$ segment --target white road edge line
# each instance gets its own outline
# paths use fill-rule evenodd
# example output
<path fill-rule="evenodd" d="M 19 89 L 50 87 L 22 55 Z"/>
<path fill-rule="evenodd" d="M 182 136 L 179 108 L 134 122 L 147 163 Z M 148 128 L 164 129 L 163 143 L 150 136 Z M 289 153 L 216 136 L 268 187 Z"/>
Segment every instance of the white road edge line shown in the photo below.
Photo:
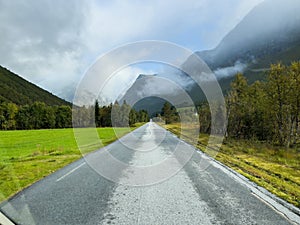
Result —
<path fill-rule="evenodd" d="M 291 223 L 295 225 L 298 225 L 294 222 L 296 221 L 291 220 L 286 214 L 280 211 L 275 207 L 265 200 L 260 196 L 256 194 L 253 192 L 251 192 L 252 195 L 262 202 L 267 205 L 280 215 L 284 217 L 286 219 Z"/>
<path fill-rule="evenodd" d="M 202 157 L 205 156 L 211 165 L 221 170 L 241 184 L 245 186 L 254 194 L 262 199 L 264 203 L 268 203 L 267 205 L 277 212 L 279 212 L 285 215 L 288 219 L 288 221 L 292 221 L 293 223 L 298 224 L 300 225 L 299 220 L 300 222 L 300 216 L 294 212 L 291 208 L 285 206 L 290 204 L 286 202 L 286 205 L 282 204 L 277 201 L 277 197 L 271 197 L 271 195 L 267 190 L 263 188 L 251 181 L 247 178 L 225 165 L 215 159 L 208 156 L 200 150 L 201 151 L 197 151 Z M 299 209 L 295 207 L 296 210 L 298 210 Z M 294 207 L 294 206 L 291 205 L 290 207 Z"/>
<path fill-rule="evenodd" d="M 10 220 L 2 213 L 0 211 L 0 224 L 3 225 L 14 225 L 14 223 Z"/>
<path fill-rule="evenodd" d="M 83 162 L 83 163 L 73 169 L 67 173 L 56 180 L 56 182 L 59 182 L 60 181 L 72 173 L 78 169 L 82 166 L 86 164 L 86 162 Z"/>

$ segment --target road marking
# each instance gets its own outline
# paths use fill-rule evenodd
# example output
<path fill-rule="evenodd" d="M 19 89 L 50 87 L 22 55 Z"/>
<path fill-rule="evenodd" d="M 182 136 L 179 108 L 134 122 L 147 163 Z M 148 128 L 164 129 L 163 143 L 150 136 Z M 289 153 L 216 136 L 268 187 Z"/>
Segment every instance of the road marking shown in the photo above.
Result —
<path fill-rule="evenodd" d="M 275 207 L 268 202 L 260 196 L 255 193 L 251 191 L 251 194 L 259 200 L 268 206 L 277 213 L 282 216 L 286 219 L 291 223 L 296 225 L 300 223 L 297 223 L 289 218 L 285 213 L 280 211 Z"/>
<path fill-rule="evenodd" d="M 86 164 L 86 162 L 84 162 L 78 166 L 67 173 L 61 177 L 56 180 L 56 182 L 59 182 L 60 181 L 72 173 L 78 169 L 82 166 Z"/>
<path fill-rule="evenodd" d="M 14 225 L 14 223 L 10 220 L 2 213 L 0 211 L 0 224 L 3 225 Z"/>
<path fill-rule="evenodd" d="M 292 209 L 293 207 L 291 208 L 281 203 L 277 200 L 276 201 L 276 197 L 272 197 L 272 194 L 267 194 L 269 193 L 268 191 L 252 182 L 242 175 L 232 169 L 221 163 L 215 159 L 208 156 L 204 153 L 200 151 L 196 151 L 203 157 L 204 155 L 206 159 L 209 160 L 209 163 L 216 168 L 218 168 L 222 171 L 224 172 L 235 180 L 239 183 L 248 188 L 251 192 L 253 196 L 254 196 L 263 202 L 285 218 L 291 223 L 294 224 L 300 224 L 298 221 L 300 221 L 299 218 L 298 208 L 295 208 L 296 212 Z M 267 191 L 265 192 L 261 191 L 263 190 Z M 261 188 L 262 190 L 258 189 Z"/>

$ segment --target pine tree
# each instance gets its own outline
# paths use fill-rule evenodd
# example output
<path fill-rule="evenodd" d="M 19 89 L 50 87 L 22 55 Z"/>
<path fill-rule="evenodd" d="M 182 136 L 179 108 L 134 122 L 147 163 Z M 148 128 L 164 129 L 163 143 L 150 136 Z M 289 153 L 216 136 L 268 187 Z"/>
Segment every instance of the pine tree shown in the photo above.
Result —
<path fill-rule="evenodd" d="M 95 123 L 96 127 L 100 127 L 101 125 L 100 116 L 100 112 L 99 103 L 97 99 L 95 102 L 95 110 L 94 108 L 95 113 L 94 117 L 95 119 Z"/>

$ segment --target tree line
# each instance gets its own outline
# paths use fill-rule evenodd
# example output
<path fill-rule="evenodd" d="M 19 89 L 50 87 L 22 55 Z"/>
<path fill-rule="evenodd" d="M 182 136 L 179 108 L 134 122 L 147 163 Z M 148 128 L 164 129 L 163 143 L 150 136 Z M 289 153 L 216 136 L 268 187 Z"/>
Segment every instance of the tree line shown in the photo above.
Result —
<path fill-rule="evenodd" d="M 69 106 L 64 105 L 60 106 L 49 106 L 42 102 L 36 102 L 22 106 L 19 106 L 14 103 L 10 103 L 4 102 L 0 103 L 0 130 L 13 130 L 17 129 L 21 130 L 30 129 L 43 129 L 66 128 L 71 128 L 72 126 L 79 127 L 89 127 L 93 126 L 102 127 L 109 127 L 114 126 L 118 127 L 131 126 L 138 122 L 149 122 L 149 117 L 147 111 L 143 110 L 137 111 L 132 108 L 125 102 L 120 106 L 118 102 L 100 107 L 97 100 L 94 106 L 90 106 L 74 107 L 73 109 Z"/>
<path fill-rule="evenodd" d="M 122 105 L 120 105 L 117 100 L 114 104 L 107 105 L 109 106 L 104 106 L 100 107 L 98 101 L 95 102 L 94 111 L 94 115 L 95 123 L 97 127 L 112 127 L 110 126 L 118 127 L 122 127 L 131 126 L 139 122 L 148 122 L 149 120 L 149 116 L 147 111 L 143 110 L 137 111 L 129 105 L 128 105 L 125 100 Z"/>
<path fill-rule="evenodd" d="M 124 101 L 122 105 L 120 105 L 117 100 L 113 105 L 112 103 L 108 105 L 100 106 L 98 101 L 96 100 L 94 105 L 86 107 L 86 106 L 74 108 L 73 111 L 73 127 L 89 127 L 93 126 L 100 127 L 122 127 L 131 126 L 139 122 L 149 122 L 149 117 L 147 111 L 143 110 L 137 111 L 134 109 Z"/>
<path fill-rule="evenodd" d="M 72 111 L 70 106 L 63 105 L 59 106 L 49 106 L 44 103 L 40 102 L 35 102 L 32 104 L 21 106 L 19 106 L 13 103 L 2 102 L 0 105 L 0 129 L 3 130 L 28 129 L 40 129 L 63 128 L 67 128 L 72 126 Z"/>
<path fill-rule="evenodd" d="M 299 142 L 300 124 L 300 62 L 293 62 L 290 66 L 286 66 L 280 63 L 271 65 L 270 69 L 267 73 L 267 79 L 264 81 L 257 81 L 252 84 L 248 84 L 247 79 L 241 74 L 237 74 L 234 80 L 231 84 L 231 90 L 226 97 L 228 125 L 227 130 L 227 137 L 231 137 L 239 139 L 256 139 L 262 141 L 266 141 L 289 147 L 294 145 Z M 211 129 L 211 121 L 210 109 L 207 103 L 204 103 L 198 107 L 198 111 L 200 123 L 200 132 L 206 133 L 210 133 Z"/>

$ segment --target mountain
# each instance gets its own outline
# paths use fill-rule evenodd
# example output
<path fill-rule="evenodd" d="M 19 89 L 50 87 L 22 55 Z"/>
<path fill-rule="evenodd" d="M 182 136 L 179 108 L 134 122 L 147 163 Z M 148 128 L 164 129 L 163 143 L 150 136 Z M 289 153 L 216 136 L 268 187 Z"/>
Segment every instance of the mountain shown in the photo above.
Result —
<path fill-rule="evenodd" d="M 238 25 L 225 36 L 215 49 L 195 52 L 196 55 L 200 56 L 215 74 L 224 93 L 230 90 L 230 85 L 236 73 L 241 72 L 245 75 L 250 83 L 259 80 L 264 80 L 266 76 L 266 72 L 269 68 L 271 63 L 276 63 L 280 61 L 285 64 L 289 64 L 293 61 L 300 61 L 300 0 L 266 0 L 250 11 Z M 197 105 L 206 98 L 199 86 L 189 80 L 186 74 L 182 73 L 176 76 L 175 82 L 179 80 L 179 84 L 183 87 Z M 138 102 L 134 107 L 137 109 L 148 108 L 151 114 L 162 108 L 164 101 L 160 98 L 149 97 Z M 127 93 L 134 97 L 134 90 L 141 90 L 148 91 L 150 86 L 143 84 L 138 80 L 145 76 L 140 76 Z M 187 68 L 194 70 L 193 55 L 182 65 L 182 69 Z M 157 93 L 164 91 L 156 88 L 155 85 L 162 86 L 159 82 L 152 85 L 150 89 L 156 89 Z M 164 77 L 164 74 L 156 74 L 156 77 Z M 173 94 L 172 92 L 165 96 L 168 97 Z M 183 101 L 182 106 L 186 105 Z M 168 78 L 173 79 L 170 75 Z"/>
<path fill-rule="evenodd" d="M 269 67 L 270 63 L 275 63 L 280 60 L 286 63 L 300 59 L 300 1 L 298 0 L 266 0 L 251 10 L 246 16 L 232 31 L 227 34 L 216 48 L 208 51 L 196 52 L 210 67 L 213 70 L 226 67 L 232 67 L 238 62 L 247 64 L 247 67 L 254 68 L 265 68 Z"/>
<path fill-rule="evenodd" d="M 0 67 L 0 102 L 11 102 L 20 105 L 30 104 L 36 101 L 43 102 L 48 105 L 70 105 L 72 104 L 64 100 L 33 84 L 29 82 L 24 79 L 1 66 Z"/>
<path fill-rule="evenodd" d="M 159 83 L 157 74 L 150 74 L 148 75 L 144 74 L 140 74 L 137 78 L 133 85 L 127 90 L 125 94 L 125 95 L 118 101 L 122 103 L 125 101 L 130 105 L 137 111 L 142 110 L 146 110 L 149 114 L 150 116 L 154 116 L 161 111 L 161 107 L 164 103 L 166 101 L 161 98 L 155 96 L 156 92 L 160 92 L 161 93 L 162 91 L 157 90 L 157 87 L 161 86 Z M 141 101 L 138 100 L 141 99 Z"/>
<path fill-rule="evenodd" d="M 137 111 L 142 110 L 147 110 L 150 116 L 155 116 L 156 114 L 161 112 L 162 107 L 166 100 L 166 99 L 178 107 L 190 106 L 192 101 L 196 102 L 202 91 L 200 90 L 194 94 L 189 91 L 193 90 L 186 84 L 190 84 L 193 80 L 186 75 L 182 74 L 179 70 L 172 70 L 166 73 L 144 75 L 146 74 L 140 74 L 134 83 L 118 101 L 122 103 L 122 102 L 126 101 L 130 105 Z M 186 97 L 187 97 L 186 92 L 191 98 L 190 102 Z"/>
<path fill-rule="evenodd" d="M 234 29 L 230 31 L 214 49 L 210 50 L 194 52 L 194 53 L 204 60 L 215 74 L 224 93 L 230 89 L 230 84 L 236 73 L 241 72 L 245 75 L 250 84 L 257 80 L 264 80 L 266 76 L 266 72 L 272 63 L 281 62 L 285 64 L 289 64 L 293 61 L 300 61 L 300 0 L 266 0 L 253 8 Z M 183 65 L 183 67 L 193 67 L 192 60 L 188 59 Z M 197 93 L 200 89 L 194 85 L 191 88 L 193 93 Z"/>

